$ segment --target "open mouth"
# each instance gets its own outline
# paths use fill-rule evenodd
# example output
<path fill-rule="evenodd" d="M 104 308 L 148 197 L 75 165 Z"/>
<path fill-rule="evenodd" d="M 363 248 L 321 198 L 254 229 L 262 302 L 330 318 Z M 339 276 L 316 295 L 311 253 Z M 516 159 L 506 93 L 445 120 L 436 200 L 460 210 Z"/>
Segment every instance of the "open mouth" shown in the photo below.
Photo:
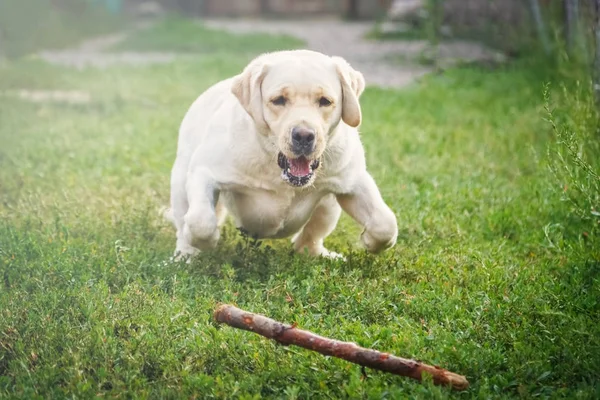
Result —
<path fill-rule="evenodd" d="M 290 184 L 299 187 L 304 186 L 310 182 L 314 174 L 314 171 L 319 167 L 320 163 L 319 159 L 314 160 L 310 160 L 303 156 L 294 159 L 290 159 L 280 152 L 278 156 L 278 164 L 282 171 L 282 178 Z"/>

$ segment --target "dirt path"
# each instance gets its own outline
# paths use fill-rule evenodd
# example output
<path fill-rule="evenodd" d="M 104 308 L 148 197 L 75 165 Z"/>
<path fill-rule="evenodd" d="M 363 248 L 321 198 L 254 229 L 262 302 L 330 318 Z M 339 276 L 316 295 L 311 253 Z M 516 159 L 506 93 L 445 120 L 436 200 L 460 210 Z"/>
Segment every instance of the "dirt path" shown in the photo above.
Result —
<path fill-rule="evenodd" d="M 342 56 L 364 74 L 367 84 L 387 88 L 401 88 L 413 82 L 420 77 L 431 72 L 433 68 L 421 64 L 417 61 L 427 49 L 427 42 L 419 40 L 397 40 L 381 41 L 369 40 L 365 37 L 374 25 L 370 22 L 353 23 L 335 20 L 290 21 L 238 20 L 205 20 L 198 22 L 213 28 L 240 34 L 260 32 L 274 34 L 282 34 L 294 36 L 306 42 L 306 47 L 326 54 Z M 40 52 L 39 56 L 47 62 L 76 68 L 93 67 L 103 68 L 112 65 L 146 65 L 160 63 L 169 63 L 182 54 L 166 52 L 110 52 L 110 48 L 124 39 L 128 32 L 88 40 L 73 49 Z M 476 43 L 457 41 L 442 44 L 439 49 L 440 65 L 447 66 L 460 61 L 469 61 L 499 59 L 500 55 Z M 148 24 L 139 24 L 132 29 L 144 29 Z"/>
<path fill-rule="evenodd" d="M 397 88 L 405 86 L 423 75 L 432 72 L 433 68 L 417 63 L 419 58 L 428 47 L 427 42 L 422 40 L 398 40 L 378 41 L 366 39 L 367 34 L 373 27 L 373 22 L 348 22 L 336 20 L 289 21 L 234 20 L 210 20 L 201 22 L 212 28 L 221 29 L 240 34 L 256 32 L 290 35 L 306 41 L 307 48 L 328 54 L 342 56 L 352 65 L 363 73 L 368 84 L 383 87 Z M 441 66 L 447 66 L 463 61 L 499 60 L 501 55 L 476 43 L 460 41 L 454 41 L 441 44 L 439 50 L 439 58 Z"/>

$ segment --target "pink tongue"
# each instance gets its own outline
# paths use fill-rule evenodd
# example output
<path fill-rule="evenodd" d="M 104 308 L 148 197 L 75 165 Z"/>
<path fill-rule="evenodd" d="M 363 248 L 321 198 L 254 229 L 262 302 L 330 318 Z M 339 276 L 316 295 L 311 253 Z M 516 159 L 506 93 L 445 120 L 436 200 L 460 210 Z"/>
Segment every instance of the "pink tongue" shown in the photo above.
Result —
<path fill-rule="evenodd" d="M 297 177 L 302 177 L 310 174 L 310 162 L 305 157 L 301 157 L 296 159 L 289 159 L 290 173 Z"/>

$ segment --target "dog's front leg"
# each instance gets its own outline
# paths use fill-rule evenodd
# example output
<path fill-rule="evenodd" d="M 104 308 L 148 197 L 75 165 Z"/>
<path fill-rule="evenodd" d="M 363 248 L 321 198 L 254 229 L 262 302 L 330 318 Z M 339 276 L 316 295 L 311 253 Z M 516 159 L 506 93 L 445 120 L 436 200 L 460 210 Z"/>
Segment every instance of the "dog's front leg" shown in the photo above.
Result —
<path fill-rule="evenodd" d="M 219 194 L 218 186 L 211 172 L 207 169 L 203 167 L 196 167 L 191 169 L 188 175 L 186 185 L 189 207 L 184 219 L 183 235 L 186 242 L 190 245 L 200 250 L 209 249 L 215 247 L 218 241 L 220 236 L 217 216 L 215 210 Z"/>
<path fill-rule="evenodd" d="M 363 232 L 361 236 L 361 240 L 369 252 L 376 253 L 391 247 L 396 243 L 398 231 L 396 218 L 393 212 L 385 203 L 373 179 L 366 170 L 360 174 L 352 188 L 349 192 L 337 195 L 337 199 L 344 210 L 363 227 Z"/>

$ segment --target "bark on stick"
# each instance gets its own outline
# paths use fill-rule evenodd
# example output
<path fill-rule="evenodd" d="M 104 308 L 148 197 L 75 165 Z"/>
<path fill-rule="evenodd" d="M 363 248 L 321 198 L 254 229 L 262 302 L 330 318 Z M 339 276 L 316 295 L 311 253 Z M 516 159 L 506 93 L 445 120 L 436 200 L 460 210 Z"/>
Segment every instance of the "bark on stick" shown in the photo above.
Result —
<path fill-rule="evenodd" d="M 469 384 L 465 377 L 435 366 L 428 365 L 418 361 L 401 358 L 390 354 L 363 348 L 351 342 L 344 342 L 320 336 L 310 332 L 274 320 L 265 316 L 248 312 L 231 305 L 221 305 L 215 310 L 214 317 L 216 321 L 241 329 L 253 332 L 278 342 L 284 345 L 294 345 L 318 352 L 322 354 L 339 358 L 367 367 L 415 379 L 420 381 L 425 373 L 431 375 L 435 384 L 449 386 L 454 389 L 461 390 L 467 389 Z"/>

